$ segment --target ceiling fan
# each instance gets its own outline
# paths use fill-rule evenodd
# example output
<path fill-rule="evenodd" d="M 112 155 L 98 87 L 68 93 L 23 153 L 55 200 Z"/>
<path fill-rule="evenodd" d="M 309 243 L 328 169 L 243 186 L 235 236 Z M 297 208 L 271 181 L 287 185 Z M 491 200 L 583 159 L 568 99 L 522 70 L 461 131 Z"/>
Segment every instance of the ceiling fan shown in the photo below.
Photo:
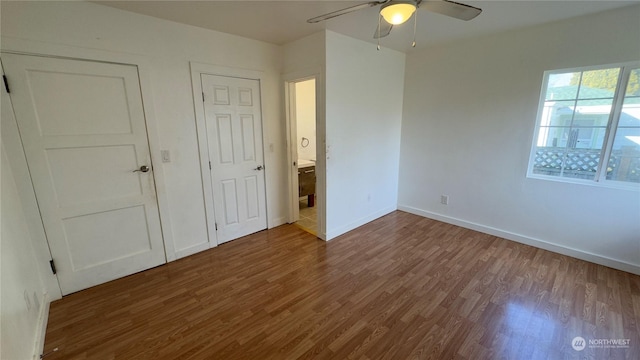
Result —
<path fill-rule="evenodd" d="M 482 11 L 482 9 L 468 5 L 448 0 L 439 0 L 435 1 L 429 0 L 382 0 L 378 1 L 372 1 L 356 5 L 332 12 L 308 19 L 307 23 L 316 23 L 359 10 L 380 5 L 380 15 L 385 21 L 380 21 L 373 38 L 378 39 L 389 35 L 394 25 L 399 25 L 409 20 L 416 10 L 420 8 L 437 13 L 458 19 L 468 21 L 478 16 Z"/>

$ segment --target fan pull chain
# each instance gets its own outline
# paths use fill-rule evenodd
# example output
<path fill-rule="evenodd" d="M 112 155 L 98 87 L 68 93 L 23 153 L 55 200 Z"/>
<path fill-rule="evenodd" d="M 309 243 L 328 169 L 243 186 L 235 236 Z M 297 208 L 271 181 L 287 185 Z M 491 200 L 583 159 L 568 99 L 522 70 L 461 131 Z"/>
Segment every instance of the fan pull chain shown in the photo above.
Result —
<path fill-rule="evenodd" d="M 416 36 L 417 24 L 417 20 L 418 14 L 416 13 L 414 13 L 414 27 L 413 38 L 412 47 L 416 48 Z"/>
<path fill-rule="evenodd" d="M 380 44 L 380 33 L 381 23 L 382 15 L 379 15 L 377 31 L 377 50 L 379 51 L 381 49 Z"/>

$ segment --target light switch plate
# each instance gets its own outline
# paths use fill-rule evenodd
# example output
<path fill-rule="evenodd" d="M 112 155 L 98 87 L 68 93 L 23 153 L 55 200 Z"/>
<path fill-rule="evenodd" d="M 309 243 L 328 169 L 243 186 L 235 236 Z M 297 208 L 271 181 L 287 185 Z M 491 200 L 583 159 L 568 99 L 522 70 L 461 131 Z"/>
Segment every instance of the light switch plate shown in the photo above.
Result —
<path fill-rule="evenodd" d="M 169 150 L 161 150 L 161 154 L 162 162 L 165 163 L 169 163 L 171 161 L 170 158 L 170 154 Z"/>

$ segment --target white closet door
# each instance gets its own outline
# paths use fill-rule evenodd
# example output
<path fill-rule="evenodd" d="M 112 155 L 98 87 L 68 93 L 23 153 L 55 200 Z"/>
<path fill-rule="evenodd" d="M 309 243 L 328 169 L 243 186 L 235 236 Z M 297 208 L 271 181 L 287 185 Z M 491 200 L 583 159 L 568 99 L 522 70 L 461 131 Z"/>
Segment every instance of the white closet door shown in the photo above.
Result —
<path fill-rule="evenodd" d="M 218 242 L 223 243 L 267 228 L 266 205 L 266 198 L 263 155 L 262 126 L 259 81 L 253 80 L 202 74 L 202 84 L 204 93 L 205 117 L 211 173 L 214 208 L 217 227 Z"/>
<path fill-rule="evenodd" d="M 11 96 L 47 237 L 58 273 L 58 278 L 63 295 L 153 267 L 166 262 L 160 223 L 137 69 L 133 66 L 74 60 L 7 54 L 2 54 L 2 60 L 11 88 Z"/>

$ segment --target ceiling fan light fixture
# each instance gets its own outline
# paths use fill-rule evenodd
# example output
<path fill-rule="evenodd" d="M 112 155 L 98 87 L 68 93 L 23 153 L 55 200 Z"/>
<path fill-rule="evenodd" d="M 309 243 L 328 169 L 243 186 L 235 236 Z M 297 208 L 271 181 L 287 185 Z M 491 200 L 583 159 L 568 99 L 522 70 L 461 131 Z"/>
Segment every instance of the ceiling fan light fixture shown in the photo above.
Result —
<path fill-rule="evenodd" d="M 398 25 L 402 24 L 408 20 L 413 14 L 416 10 L 416 5 L 415 1 L 392 1 L 382 6 L 380 10 L 380 14 L 389 24 Z"/>

